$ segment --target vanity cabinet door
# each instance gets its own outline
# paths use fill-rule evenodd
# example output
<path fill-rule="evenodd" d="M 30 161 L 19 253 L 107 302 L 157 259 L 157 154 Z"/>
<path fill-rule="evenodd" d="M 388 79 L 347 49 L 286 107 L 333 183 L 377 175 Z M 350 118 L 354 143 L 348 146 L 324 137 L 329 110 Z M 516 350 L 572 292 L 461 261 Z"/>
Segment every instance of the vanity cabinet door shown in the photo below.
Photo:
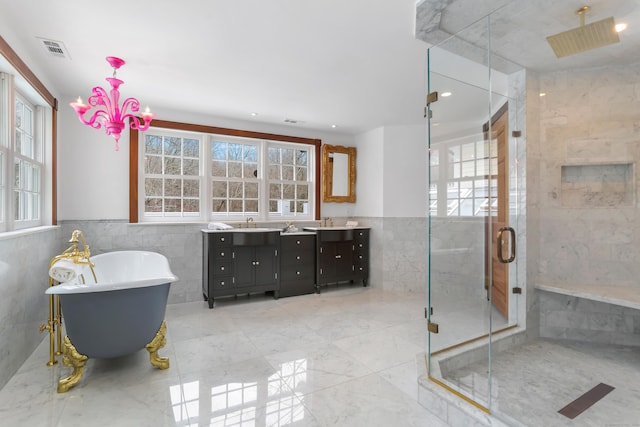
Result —
<path fill-rule="evenodd" d="M 254 258 L 255 254 L 255 248 L 251 246 L 236 246 L 234 249 L 234 277 L 235 285 L 239 288 L 251 286 L 255 283 L 255 262 Z"/>
<path fill-rule="evenodd" d="M 269 287 L 273 290 L 277 291 L 278 277 L 277 279 L 278 267 L 278 249 L 274 246 L 234 246 L 234 257 L 235 285 L 238 289 L 238 293 L 261 291 L 263 287 Z"/>
<path fill-rule="evenodd" d="M 264 247 L 255 247 L 255 257 L 254 255 L 255 263 L 254 267 L 255 275 L 255 284 L 259 286 L 267 285 L 276 282 L 277 276 L 276 277 L 277 267 L 277 252 L 274 247 L 266 246 Z"/>
<path fill-rule="evenodd" d="M 321 281 L 323 283 L 351 280 L 353 273 L 353 246 L 351 241 L 340 241 L 338 242 L 325 242 L 320 245 L 319 264 L 319 269 Z"/>

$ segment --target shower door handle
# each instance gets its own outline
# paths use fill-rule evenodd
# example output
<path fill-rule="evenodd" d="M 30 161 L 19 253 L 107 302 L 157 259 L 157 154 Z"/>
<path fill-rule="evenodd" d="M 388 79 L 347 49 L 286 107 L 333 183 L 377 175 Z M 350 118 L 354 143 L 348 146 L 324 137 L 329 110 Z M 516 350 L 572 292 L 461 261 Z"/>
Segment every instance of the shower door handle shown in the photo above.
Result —
<path fill-rule="evenodd" d="M 515 230 L 511 227 L 506 227 L 506 226 L 499 229 L 497 236 L 497 250 L 498 258 L 501 263 L 510 263 L 514 261 L 516 256 L 516 235 Z M 503 236 L 507 230 L 510 237 L 510 243 L 511 251 L 509 259 L 504 259 L 503 254 L 503 245 L 504 243 Z"/>

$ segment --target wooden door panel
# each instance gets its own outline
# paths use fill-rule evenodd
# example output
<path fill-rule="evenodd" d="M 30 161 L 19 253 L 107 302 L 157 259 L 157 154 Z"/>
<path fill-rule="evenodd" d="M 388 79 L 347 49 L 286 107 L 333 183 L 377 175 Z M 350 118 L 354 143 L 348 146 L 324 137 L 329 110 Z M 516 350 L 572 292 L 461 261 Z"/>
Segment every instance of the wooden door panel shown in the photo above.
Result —
<path fill-rule="evenodd" d="M 491 291 L 490 295 L 492 303 L 500 313 L 508 319 L 509 307 L 509 265 L 500 261 L 497 251 L 500 246 L 496 240 L 500 229 L 509 226 L 509 181 L 508 158 L 508 109 L 504 108 L 502 114 L 492 120 L 491 135 L 485 134 L 487 138 L 497 139 L 497 164 L 498 170 L 491 173 L 497 175 L 497 191 L 494 195 L 497 199 L 497 210 L 490 214 L 491 228 L 487 222 L 485 233 L 485 243 L 488 249 L 485 251 L 487 275 L 491 272 Z M 509 246 L 510 242 L 506 241 L 502 246 L 505 251 Z M 508 254 L 502 253 L 504 259 L 508 259 Z M 507 235 L 503 236 L 503 240 L 508 239 Z M 487 292 L 489 297 L 489 289 L 486 285 Z"/>

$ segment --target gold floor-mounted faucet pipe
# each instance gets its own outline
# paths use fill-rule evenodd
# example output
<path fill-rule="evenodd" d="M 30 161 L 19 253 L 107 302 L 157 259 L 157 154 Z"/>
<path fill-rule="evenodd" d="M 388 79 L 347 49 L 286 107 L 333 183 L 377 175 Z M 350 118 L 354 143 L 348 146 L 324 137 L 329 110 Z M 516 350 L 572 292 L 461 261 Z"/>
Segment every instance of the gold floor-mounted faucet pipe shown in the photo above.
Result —
<path fill-rule="evenodd" d="M 61 331 L 62 319 L 60 296 L 51 294 L 49 297 L 49 316 L 46 324 L 40 324 L 40 332 L 48 331 L 50 339 L 50 357 L 47 366 L 52 366 L 57 363 L 55 356 L 62 355 L 62 329 Z M 83 232 L 79 230 L 74 230 L 69 241 L 72 245 L 60 254 L 52 258 L 49 263 L 49 271 L 57 261 L 64 259 L 69 260 L 75 264 L 84 264 L 89 265 L 94 279 L 94 283 L 98 283 L 94 269 L 94 265 L 90 260 L 90 251 L 89 247 L 86 243 Z M 49 279 L 49 287 L 57 285 L 61 283 L 50 276 Z M 79 244 L 81 241 L 83 248 L 79 251 Z"/>

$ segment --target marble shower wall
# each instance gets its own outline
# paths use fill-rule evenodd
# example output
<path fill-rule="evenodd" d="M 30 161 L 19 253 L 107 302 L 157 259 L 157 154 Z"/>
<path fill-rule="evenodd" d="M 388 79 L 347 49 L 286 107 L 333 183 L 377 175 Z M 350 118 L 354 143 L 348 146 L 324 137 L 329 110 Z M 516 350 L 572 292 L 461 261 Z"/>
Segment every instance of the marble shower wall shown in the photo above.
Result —
<path fill-rule="evenodd" d="M 540 221 L 538 283 L 582 283 L 602 286 L 626 285 L 640 288 L 640 217 L 638 207 L 640 185 L 637 167 L 640 157 L 640 63 L 622 68 L 605 67 L 540 74 L 540 92 L 545 92 L 546 96 L 540 98 L 540 140 L 539 181 L 537 190 Z"/>
<path fill-rule="evenodd" d="M 540 315 L 540 336 L 549 338 L 564 339 L 606 344 L 633 346 L 640 347 L 640 310 L 592 300 L 543 291 L 539 291 Z"/>
<path fill-rule="evenodd" d="M 39 332 L 39 325 L 47 323 L 48 313 L 48 298 L 44 293 L 48 286 L 48 265 L 51 258 L 65 249 L 66 240 L 61 238 L 61 231 L 59 227 L 43 227 L 43 228 L 13 236 L 9 233 L 4 233 L 0 239 L 0 285 L 2 289 L 2 298 L 0 298 L 0 389 L 5 384 L 47 335 Z M 43 365 L 49 360 L 42 360 Z"/>

